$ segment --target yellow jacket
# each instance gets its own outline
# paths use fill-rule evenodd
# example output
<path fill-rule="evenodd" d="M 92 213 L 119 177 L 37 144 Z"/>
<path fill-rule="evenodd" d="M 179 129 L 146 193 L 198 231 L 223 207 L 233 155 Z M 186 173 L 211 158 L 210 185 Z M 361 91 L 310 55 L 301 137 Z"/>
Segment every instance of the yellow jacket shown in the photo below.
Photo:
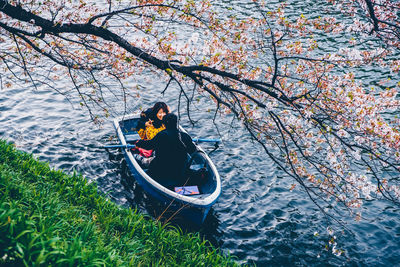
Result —
<path fill-rule="evenodd" d="M 141 139 L 145 140 L 149 140 L 154 138 L 159 132 L 165 129 L 165 127 L 163 124 L 161 127 L 157 128 L 156 129 L 153 125 L 149 126 L 144 129 L 140 129 L 138 132 L 139 135 Z"/>

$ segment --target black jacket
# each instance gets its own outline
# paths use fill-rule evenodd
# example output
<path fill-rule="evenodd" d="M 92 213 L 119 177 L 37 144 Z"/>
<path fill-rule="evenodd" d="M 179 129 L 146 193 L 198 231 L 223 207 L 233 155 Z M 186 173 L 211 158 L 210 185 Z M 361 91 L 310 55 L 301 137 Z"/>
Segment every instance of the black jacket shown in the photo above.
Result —
<path fill-rule="evenodd" d="M 167 129 L 160 132 L 151 140 L 139 140 L 136 144 L 136 146 L 146 149 L 155 149 L 155 157 L 151 162 L 149 168 L 149 175 L 158 181 L 163 184 L 174 184 L 168 182 L 174 182 L 181 183 L 184 178 L 184 173 L 186 170 L 186 165 L 188 158 L 188 153 L 191 154 L 196 151 L 196 147 L 193 143 L 191 137 L 187 134 L 174 129 Z"/>

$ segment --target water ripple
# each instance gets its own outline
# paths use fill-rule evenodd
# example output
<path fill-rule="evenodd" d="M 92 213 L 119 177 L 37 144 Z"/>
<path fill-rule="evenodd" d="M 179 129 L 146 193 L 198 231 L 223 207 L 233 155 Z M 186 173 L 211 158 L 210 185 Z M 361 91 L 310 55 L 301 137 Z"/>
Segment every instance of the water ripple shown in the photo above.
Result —
<path fill-rule="evenodd" d="M 345 256 L 337 257 L 324 249 L 331 237 L 326 234 L 325 219 L 303 191 L 297 189 L 290 191 L 292 181 L 269 160 L 260 146 L 249 141 L 247 133 L 230 118 L 217 118 L 219 127 L 218 132 L 210 120 L 212 113 L 195 111 L 193 116 L 199 123 L 193 128 L 186 121 L 182 122 L 192 136 L 208 138 L 214 138 L 221 134 L 224 142 L 221 147 L 211 155 L 222 177 L 222 194 L 204 224 L 198 231 L 213 244 L 235 256 L 239 262 L 254 264 L 260 266 L 392 266 L 400 261 L 400 209 L 377 201 L 368 204 L 363 208 L 364 221 L 358 222 L 349 219 L 346 226 L 353 232 L 337 232 L 337 246 L 345 251 Z M 62 96 L 49 90 L 28 90 L 24 88 L 14 88 L 1 90 L 0 107 L 0 136 L 16 144 L 18 148 L 33 154 L 40 159 L 48 161 L 52 167 L 64 170 L 69 173 L 78 172 L 97 184 L 100 191 L 119 205 L 137 208 L 143 212 L 152 214 L 153 202 L 135 182 L 127 167 L 125 160 L 118 149 L 106 151 L 100 147 L 109 141 L 115 134 L 111 122 L 107 120 L 102 129 L 89 121 L 88 114 L 77 105 L 73 105 Z M 148 107 L 156 100 L 165 100 L 176 111 L 177 88 L 169 88 L 170 96 L 161 97 L 155 89 L 143 94 L 143 98 L 130 102 L 129 109 L 133 110 L 138 106 Z M 359 71 L 365 83 L 373 83 L 370 79 L 373 69 L 366 68 Z M 236 4 L 246 13 L 248 7 L 237 1 L 226 1 L 228 5 Z M 206 99 L 200 99 L 199 104 L 204 109 L 212 106 Z M 309 2 L 311 10 L 318 10 L 317 2 Z M 325 50 L 332 49 L 327 38 Z M 165 87 L 155 82 L 151 86 L 158 88 Z M 295 1 L 294 10 L 302 1 Z M 332 40 L 343 44 L 346 40 Z M 205 143 L 206 151 L 212 150 Z M 319 232 L 320 236 L 315 236 L 313 232 Z M 155 100 L 155 95 L 160 98 Z"/>

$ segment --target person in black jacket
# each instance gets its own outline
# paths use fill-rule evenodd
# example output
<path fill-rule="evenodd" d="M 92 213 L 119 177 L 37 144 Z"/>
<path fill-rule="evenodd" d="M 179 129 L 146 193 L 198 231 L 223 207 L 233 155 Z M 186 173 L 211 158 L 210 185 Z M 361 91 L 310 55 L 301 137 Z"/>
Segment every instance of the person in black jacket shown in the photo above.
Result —
<path fill-rule="evenodd" d="M 164 117 L 164 121 L 166 129 L 160 132 L 151 140 L 141 140 L 137 141 L 136 146 L 146 149 L 154 149 L 155 153 L 155 158 L 150 162 L 148 174 L 154 179 L 165 186 L 174 185 L 181 185 L 186 181 L 184 176 L 188 159 L 188 153 L 191 154 L 196 151 L 196 147 L 193 143 L 191 138 L 188 134 L 179 131 L 177 121 L 177 115 L 169 113 Z"/>

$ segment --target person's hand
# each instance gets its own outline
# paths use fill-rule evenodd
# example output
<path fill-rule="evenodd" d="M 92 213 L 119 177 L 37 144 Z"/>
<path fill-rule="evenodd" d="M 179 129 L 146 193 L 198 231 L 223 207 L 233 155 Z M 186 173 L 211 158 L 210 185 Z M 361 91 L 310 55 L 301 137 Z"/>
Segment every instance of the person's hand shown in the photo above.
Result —
<path fill-rule="evenodd" d="M 145 124 L 146 128 L 147 127 L 153 126 L 153 120 L 148 120 Z"/>

